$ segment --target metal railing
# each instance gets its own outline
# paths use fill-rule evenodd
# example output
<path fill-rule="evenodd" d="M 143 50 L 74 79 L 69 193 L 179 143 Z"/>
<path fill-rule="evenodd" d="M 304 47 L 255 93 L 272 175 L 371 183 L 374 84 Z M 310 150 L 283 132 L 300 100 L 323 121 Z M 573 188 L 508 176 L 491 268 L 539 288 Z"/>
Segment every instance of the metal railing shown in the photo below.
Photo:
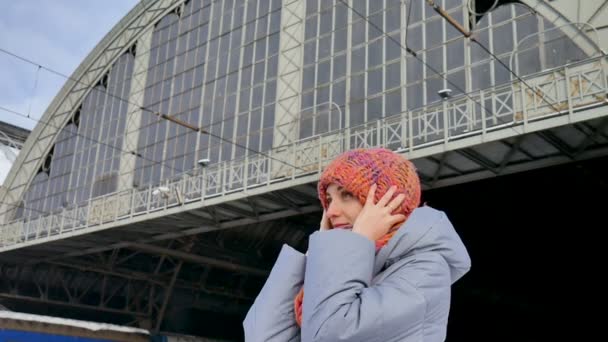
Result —
<path fill-rule="evenodd" d="M 33 241 L 95 227 L 108 223 L 125 224 L 126 220 L 171 208 L 189 206 L 183 210 L 193 209 L 190 204 L 198 202 L 197 206 L 203 206 L 205 200 L 238 192 L 247 197 L 245 191 L 320 173 L 326 164 L 343 151 L 355 148 L 381 146 L 402 152 L 410 152 L 471 136 L 514 127 L 557 116 L 570 115 L 588 108 L 607 104 L 606 95 L 608 91 L 605 57 L 598 57 L 526 77 L 526 81 L 533 89 L 516 82 L 454 98 L 440 103 L 363 124 L 302 139 L 287 145 L 274 148 L 264 155 L 246 156 L 239 159 L 217 163 L 141 189 L 129 189 L 89 199 L 86 203 L 33 219 L 21 219 L 2 225 L 0 233 L 0 250 Z M 165 190 L 162 195 L 153 195 L 154 190 L 162 186 Z"/>

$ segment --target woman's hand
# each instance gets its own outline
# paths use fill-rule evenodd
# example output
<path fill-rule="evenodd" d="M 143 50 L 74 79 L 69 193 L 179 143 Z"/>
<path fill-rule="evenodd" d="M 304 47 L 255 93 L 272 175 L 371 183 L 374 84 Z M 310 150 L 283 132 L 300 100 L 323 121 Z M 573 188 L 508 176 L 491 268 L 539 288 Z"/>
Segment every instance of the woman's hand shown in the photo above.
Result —
<path fill-rule="evenodd" d="M 324 209 L 323 212 L 322 218 L 320 222 L 320 227 L 319 231 L 327 231 L 331 229 L 332 228 L 331 223 L 328 218 Z M 308 250 L 305 254 L 307 256 L 308 254 Z"/>
<path fill-rule="evenodd" d="M 326 214 L 326 210 L 323 210 L 323 213 L 322 218 L 320 224 L 320 231 L 326 231 L 331 229 L 332 228 L 331 223 L 328 218 Z"/>
<path fill-rule="evenodd" d="M 377 186 L 375 184 L 371 186 L 366 199 L 366 203 L 356 219 L 353 228 L 353 232 L 360 234 L 368 238 L 372 241 L 376 241 L 387 233 L 391 227 L 400 222 L 404 222 L 407 216 L 400 214 L 392 215 L 392 212 L 398 208 L 405 198 L 405 194 L 401 194 L 391 200 L 392 197 L 396 190 L 396 186 L 392 186 L 377 203 L 374 203 L 375 193 Z"/>

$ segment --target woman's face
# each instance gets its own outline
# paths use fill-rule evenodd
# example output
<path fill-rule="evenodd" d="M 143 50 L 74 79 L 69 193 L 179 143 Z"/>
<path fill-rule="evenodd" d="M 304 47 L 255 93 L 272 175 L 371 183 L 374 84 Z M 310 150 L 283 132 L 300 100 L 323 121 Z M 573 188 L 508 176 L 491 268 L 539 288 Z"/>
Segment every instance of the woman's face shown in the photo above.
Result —
<path fill-rule="evenodd" d="M 352 194 L 337 184 L 332 183 L 327 187 L 326 192 L 328 207 L 326 210 L 326 214 L 333 228 L 343 228 L 351 229 L 356 219 L 363 207 L 357 198 Z"/>

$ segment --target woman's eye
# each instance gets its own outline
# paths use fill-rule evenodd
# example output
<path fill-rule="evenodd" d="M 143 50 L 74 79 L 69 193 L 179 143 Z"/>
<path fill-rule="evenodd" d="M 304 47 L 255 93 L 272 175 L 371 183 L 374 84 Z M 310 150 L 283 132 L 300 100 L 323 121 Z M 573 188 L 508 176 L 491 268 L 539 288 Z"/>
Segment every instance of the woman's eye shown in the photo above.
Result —
<path fill-rule="evenodd" d="M 345 199 L 350 199 L 354 197 L 352 193 L 347 192 L 343 192 L 345 193 L 342 193 L 342 197 Z"/>

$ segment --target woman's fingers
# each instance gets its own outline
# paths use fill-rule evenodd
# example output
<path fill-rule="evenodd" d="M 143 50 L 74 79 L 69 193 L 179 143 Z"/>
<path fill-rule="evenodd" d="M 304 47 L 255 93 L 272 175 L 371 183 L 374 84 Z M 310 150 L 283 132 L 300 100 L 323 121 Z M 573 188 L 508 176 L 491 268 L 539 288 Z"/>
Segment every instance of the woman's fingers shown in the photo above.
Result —
<path fill-rule="evenodd" d="M 378 185 L 374 184 L 370 187 L 366 200 L 366 205 L 374 205 L 375 192 Z"/>
<path fill-rule="evenodd" d="M 380 207 L 385 207 L 387 204 L 391 199 L 393 195 L 396 190 L 396 186 L 391 186 L 387 192 L 384 195 L 378 202 L 377 205 Z"/>
<path fill-rule="evenodd" d="M 400 194 L 392 200 L 387 206 L 387 208 L 389 208 L 391 213 L 395 210 L 400 207 L 400 206 L 403 202 L 406 196 L 405 194 Z"/>
<path fill-rule="evenodd" d="M 320 225 L 320 229 L 321 231 L 325 231 L 331 229 L 331 224 L 326 214 L 326 212 L 324 209 L 323 212 L 322 219 Z"/>
<path fill-rule="evenodd" d="M 399 214 L 395 215 L 391 215 L 389 221 L 389 223 L 391 227 L 398 223 L 402 222 L 406 220 L 406 216 L 402 214 Z"/>

